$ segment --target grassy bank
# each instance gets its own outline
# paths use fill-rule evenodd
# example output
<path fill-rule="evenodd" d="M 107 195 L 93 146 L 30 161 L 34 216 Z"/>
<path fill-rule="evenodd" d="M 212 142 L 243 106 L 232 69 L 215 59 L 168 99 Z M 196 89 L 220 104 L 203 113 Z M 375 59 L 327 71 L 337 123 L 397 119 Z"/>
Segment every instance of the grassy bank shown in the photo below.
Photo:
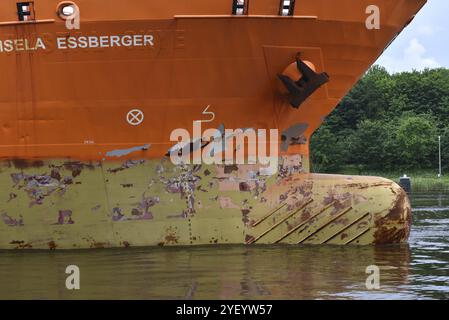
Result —
<path fill-rule="evenodd" d="M 376 176 L 383 177 L 387 178 L 399 183 L 400 178 L 405 174 L 412 179 L 412 186 L 413 192 L 445 192 L 449 193 L 449 172 L 445 175 L 438 179 L 438 173 L 435 171 L 426 170 L 416 171 L 412 171 L 410 172 L 406 170 L 393 172 L 372 171 L 368 170 L 360 170 L 356 168 L 349 167 L 342 170 L 338 173 L 342 174 L 353 175 Z"/>

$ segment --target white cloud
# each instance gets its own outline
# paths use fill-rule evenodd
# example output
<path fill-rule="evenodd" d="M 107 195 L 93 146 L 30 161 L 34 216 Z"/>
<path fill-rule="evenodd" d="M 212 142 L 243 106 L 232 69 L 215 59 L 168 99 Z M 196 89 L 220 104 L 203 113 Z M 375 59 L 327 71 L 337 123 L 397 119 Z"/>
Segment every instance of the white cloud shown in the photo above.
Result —
<path fill-rule="evenodd" d="M 377 63 L 385 67 L 389 71 L 393 73 L 397 72 L 417 70 L 422 70 L 426 68 L 437 68 L 441 65 L 432 57 L 427 56 L 427 51 L 425 47 L 421 44 L 417 38 L 412 38 L 409 42 L 408 46 L 402 51 L 402 56 L 396 57 L 391 56 L 387 54 L 381 56 Z M 429 32 L 429 29 L 426 31 Z"/>
<path fill-rule="evenodd" d="M 417 27 L 417 34 L 420 35 L 425 36 L 429 36 L 429 37 L 434 35 L 438 30 L 433 26 L 429 25 L 421 25 Z"/>

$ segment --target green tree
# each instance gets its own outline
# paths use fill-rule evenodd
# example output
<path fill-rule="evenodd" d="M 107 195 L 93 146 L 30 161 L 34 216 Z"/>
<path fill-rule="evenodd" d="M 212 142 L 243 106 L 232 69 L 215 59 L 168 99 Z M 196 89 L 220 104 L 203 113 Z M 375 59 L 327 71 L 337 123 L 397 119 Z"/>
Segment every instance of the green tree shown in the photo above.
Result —
<path fill-rule="evenodd" d="M 400 118 L 397 133 L 397 138 L 399 161 L 403 168 L 429 168 L 436 163 L 438 147 L 438 132 L 437 128 L 434 124 L 435 121 L 428 115 L 413 115 L 405 114 Z"/>
<path fill-rule="evenodd" d="M 394 138 L 395 134 L 395 129 L 390 123 L 379 120 L 363 120 L 358 126 L 353 138 L 353 148 L 351 153 L 353 158 L 353 164 L 363 165 L 365 168 L 374 169 L 391 169 L 395 164 L 393 160 L 395 156 L 396 142 Z"/>
<path fill-rule="evenodd" d="M 400 73 L 390 75 L 384 68 L 374 65 L 354 87 L 326 120 L 322 128 L 311 138 L 311 152 L 312 166 L 322 172 L 332 172 L 349 165 L 370 169 L 421 169 L 433 167 L 438 164 L 438 134 L 443 135 L 443 161 L 449 170 L 449 69 L 442 68 Z"/>
<path fill-rule="evenodd" d="M 442 166 L 445 171 L 449 170 L 449 124 L 448 126 L 444 128 L 441 132 L 441 143 L 442 161 Z"/>
<path fill-rule="evenodd" d="M 334 134 L 328 126 L 322 126 L 312 137 L 311 145 L 313 146 L 314 151 L 312 154 L 311 159 L 314 172 L 330 172 L 339 170 L 345 162 L 344 160 L 347 156 L 344 141 Z"/>

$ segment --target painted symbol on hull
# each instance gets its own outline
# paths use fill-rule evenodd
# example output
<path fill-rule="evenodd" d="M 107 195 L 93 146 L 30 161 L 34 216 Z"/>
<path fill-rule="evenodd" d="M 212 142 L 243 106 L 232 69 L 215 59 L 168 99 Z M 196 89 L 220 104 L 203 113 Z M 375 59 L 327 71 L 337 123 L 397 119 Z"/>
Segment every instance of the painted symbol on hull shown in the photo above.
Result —
<path fill-rule="evenodd" d="M 127 121 L 130 125 L 135 126 L 137 126 L 141 124 L 144 120 L 144 112 L 138 109 L 134 109 L 130 111 L 129 111 L 127 115 Z"/>
<path fill-rule="evenodd" d="M 210 107 L 210 105 L 208 105 L 205 110 L 204 110 L 202 114 L 205 115 L 209 115 L 210 117 L 210 119 L 206 120 L 197 120 L 194 122 L 201 123 L 207 123 L 212 122 L 214 121 L 216 116 L 214 112 L 208 111 Z"/>

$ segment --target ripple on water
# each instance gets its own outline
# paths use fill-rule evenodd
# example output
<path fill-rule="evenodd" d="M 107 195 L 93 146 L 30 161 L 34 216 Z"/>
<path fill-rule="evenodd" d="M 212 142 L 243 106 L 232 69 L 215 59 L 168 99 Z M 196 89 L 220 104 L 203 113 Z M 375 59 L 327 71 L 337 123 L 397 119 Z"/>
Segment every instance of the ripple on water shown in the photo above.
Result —
<path fill-rule="evenodd" d="M 162 248 L 53 252 L 0 252 L 0 299 L 222 299 L 445 299 L 449 299 L 449 196 L 416 195 L 412 197 L 414 209 L 414 219 L 409 246 L 364 247 L 296 246 L 289 247 L 281 246 L 257 247 L 236 246 L 224 247 Z M 66 275 L 65 268 L 73 263 L 81 268 L 82 290 L 77 292 L 68 292 L 64 287 Z M 366 289 L 366 268 L 371 265 L 379 266 L 381 274 L 381 289 L 373 291 Z"/>

